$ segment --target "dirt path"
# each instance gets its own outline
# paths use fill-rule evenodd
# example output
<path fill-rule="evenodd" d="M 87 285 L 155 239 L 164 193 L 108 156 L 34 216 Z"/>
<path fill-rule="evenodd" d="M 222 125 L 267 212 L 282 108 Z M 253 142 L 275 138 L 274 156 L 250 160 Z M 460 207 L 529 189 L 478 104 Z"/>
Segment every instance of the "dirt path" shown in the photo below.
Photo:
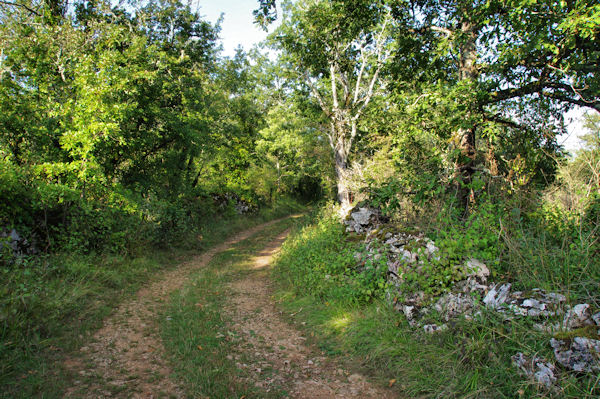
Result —
<path fill-rule="evenodd" d="M 157 331 L 156 318 L 157 311 L 172 292 L 182 287 L 191 272 L 206 265 L 214 255 L 255 234 L 263 229 L 280 221 L 280 219 L 257 226 L 245 231 L 206 252 L 202 255 L 164 274 L 161 279 L 140 290 L 135 297 L 119 306 L 112 315 L 105 320 L 102 328 L 97 331 L 89 344 L 80 348 L 81 356 L 65 360 L 65 366 L 80 377 L 65 393 L 65 398 L 142 398 L 147 399 L 162 398 L 184 398 L 184 392 L 169 376 L 171 372 L 164 355 L 164 349 Z"/>
<path fill-rule="evenodd" d="M 265 390 L 284 389 L 293 398 L 319 399 L 332 398 L 394 398 L 393 393 L 370 384 L 361 374 L 351 374 L 324 356 L 316 349 L 307 344 L 301 333 L 283 319 L 273 302 L 268 272 L 273 256 L 277 253 L 288 232 L 284 232 L 256 256 L 252 264 L 252 271 L 229 286 L 233 294 L 230 304 L 226 310 L 232 320 L 232 328 L 242 336 L 243 345 L 238 345 L 238 352 L 231 355 L 236 361 L 242 358 L 245 350 L 254 359 L 253 364 L 236 363 L 238 367 L 247 369 L 251 374 L 251 382 Z"/>

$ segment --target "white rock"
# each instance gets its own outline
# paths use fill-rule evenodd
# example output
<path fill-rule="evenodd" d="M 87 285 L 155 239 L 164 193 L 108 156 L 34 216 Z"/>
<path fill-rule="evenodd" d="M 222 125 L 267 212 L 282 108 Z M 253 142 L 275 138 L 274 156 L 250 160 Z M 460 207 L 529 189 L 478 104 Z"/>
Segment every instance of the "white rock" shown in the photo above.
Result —
<path fill-rule="evenodd" d="M 366 208 L 359 208 L 359 212 L 353 212 L 351 215 L 352 219 L 359 224 L 365 226 L 369 224 L 369 220 L 371 216 L 373 213 L 370 209 Z"/>
<path fill-rule="evenodd" d="M 513 304 L 509 304 L 506 308 L 507 309 L 513 313 L 518 316 L 527 316 L 528 314 L 528 310 L 517 305 Z"/>
<path fill-rule="evenodd" d="M 428 241 L 426 245 L 426 250 L 429 255 L 432 255 L 439 251 L 439 250 L 434 244 L 432 241 Z"/>
<path fill-rule="evenodd" d="M 536 356 L 531 359 L 527 358 L 523 353 L 520 352 L 512 357 L 513 364 L 520 369 L 523 373 L 529 377 L 533 377 L 537 383 L 541 384 L 547 388 L 551 388 L 557 380 L 556 376 L 554 375 L 555 369 L 554 365 Z"/>
<path fill-rule="evenodd" d="M 545 310 L 546 306 L 546 305 L 535 299 L 526 299 L 522 302 L 521 306 L 528 308 L 534 308 L 540 310 Z"/>
<path fill-rule="evenodd" d="M 412 306 L 404 305 L 402 309 L 403 311 L 403 312 L 408 320 L 412 320 L 415 316 L 414 312 L 415 308 L 416 307 Z"/>
<path fill-rule="evenodd" d="M 398 241 L 398 239 L 397 238 L 392 236 L 393 237 L 388 238 L 385 242 L 385 244 L 392 245 L 396 244 Z"/>
<path fill-rule="evenodd" d="M 403 248 L 402 247 L 399 251 L 404 261 L 411 263 L 416 261 L 416 254 L 411 253 L 410 251 L 406 250 Z"/>
<path fill-rule="evenodd" d="M 470 275 L 474 275 L 480 279 L 485 282 L 490 275 L 490 271 L 485 264 L 476 259 L 472 258 L 466 262 L 467 271 Z"/>
<path fill-rule="evenodd" d="M 536 364 L 538 371 L 535 372 L 534 377 L 537 382 L 549 388 L 555 383 L 557 379 L 554 373 L 555 367 L 550 363 L 540 362 L 536 362 Z"/>
<path fill-rule="evenodd" d="M 426 324 L 428 325 L 424 325 L 423 328 L 426 333 L 432 333 L 444 331 L 448 329 L 448 325 L 444 324 L 438 326 L 437 324 Z"/>
<path fill-rule="evenodd" d="M 527 315 L 531 317 L 538 317 L 542 315 L 543 315 L 543 311 L 542 311 L 538 309 L 532 308 L 527 311 Z"/>
<path fill-rule="evenodd" d="M 468 295 L 448 293 L 443 296 L 435 303 L 434 307 L 446 321 L 448 321 L 453 318 L 471 311 L 474 305 L 474 301 L 472 297 Z"/>
<path fill-rule="evenodd" d="M 582 327 L 593 324 L 591 317 L 590 305 L 586 303 L 582 304 L 579 304 L 567 311 L 564 317 L 563 322 L 563 327 L 568 330 L 570 330 Z"/>
<path fill-rule="evenodd" d="M 548 293 L 547 292 L 546 297 L 556 303 L 566 302 L 566 298 L 564 295 L 556 293 Z"/>
<path fill-rule="evenodd" d="M 490 290 L 484 298 L 483 301 L 486 305 L 492 308 L 496 308 L 507 301 L 511 286 L 510 282 L 500 286 L 496 285 Z"/>

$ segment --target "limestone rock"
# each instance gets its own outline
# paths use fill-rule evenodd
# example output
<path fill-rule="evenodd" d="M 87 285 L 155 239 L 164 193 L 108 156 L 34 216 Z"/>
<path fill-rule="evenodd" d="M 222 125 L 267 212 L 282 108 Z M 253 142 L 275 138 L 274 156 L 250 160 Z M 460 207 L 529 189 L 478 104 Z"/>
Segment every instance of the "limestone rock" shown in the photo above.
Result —
<path fill-rule="evenodd" d="M 557 379 L 555 375 L 555 366 L 551 363 L 547 362 L 543 359 L 536 356 L 529 358 L 520 352 L 511 357 L 514 365 L 518 368 L 527 376 L 534 379 L 539 384 L 547 388 L 551 388 L 553 386 Z"/>
<path fill-rule="evenodd" d="M 477 277 L 480 281 L 485 283 L 490 275 L 490 272 L 487 266 L 482 262 L 476 259 L 472 258 L 466 262 L 467 274 L 469 276 Z"/>
<path fill-rule="evenodd" d="M 587 325 L 594 325 L 591 314 L 590 305 L 586 303 L 582 304 L 579 304 L 567 311 L 564 317 L 563 322 L 563 328 L 570 330 L 583 327 Z"/>
<path fill-rule="evenodd" d="M 349 232 L 355 232 L 361 234 L 371 232 L 379 223 L 380 215 L 380 211 L 374 208 L 366 207 L 359 207 L 358 209 L 354 208 L 350 210 L 348 215 L 343 222 L 347 226 L 346 231 Z"/>
<path fill-rule="evenodd" d="M 427 324 L 423 326 L 423 328 L 426 333 L 430 333 L 430 334 L 447 330 L 448 328 L 449 327 L 445 324 L 440 325 L 434 324 Z"/>
<path fill-rule="evenodd" d="M 359 224 L 363 226 L 365 226 L 369 224 L 370 219 L 373 214 L 373 213 L 370 209 L 366 208 L 359 208 L 358 212 L 351 213 L 351 216 L 354 221 Z"/>
<path fill-rule="evenodd" d="M 563 295 L 555 293 L 547 293 L 543 290 L 537 288 L 526 294 L 521 291 L 510 292 L 510 283 L 493 286 L 483 300 L 487 306 L 503 314 L 509 319 L 515 316 L 542 317 L 547 317 L 562 313 L 563 302 L 567 300 Z"/>
<path fill-rule="evenodd" d="M 499 286 L 495 285 L 487 294 L 484 298 L 483 301 L 487 306 L 492 308 L 496 308 L 507 301 L 511 286 L 510 282 Z"/>
<path fill-rule="evenodd" d="M 591 373 L 600 371 L 600 340 L 596 340 L 583 337 L 576 337 L 572 339 L 558 339 L 552 338 L 550 342 L 557 360 L 563 367 L 574 371 Z"/>
<path fill-rule="evenodd" d="M 8 249 L 11 254 L 17 257 L 21 257 L 25 255 L 30 255 L 38 253 L 36 246 L 20 235 L 16 229 L 12 229 L 9 231 L 0 231 L 0 250 L 4 247 Z"/>
<path fill-rule="evenodd" d="M 595 324 L 599 326 L 600 326 L 600 312 L 598 312 L 591 316 L 591 317 Z"/>
<path fill-rule="evenodd" d="M 402 308 L 404 314 L 406 318 L 410 321 L 412 321 L 416 316 L 415 306 L 404 305 Z"/>
<path fill-rule="evenodd" d="M 470 313 L 475 304 L 474 300 L 471 296 L 464 294 L 460 294 L 448 293 L 443 296 L 435 303 L 434 307 L 440 314 L 445 321 L 447 321 L 460 315 Z"/>

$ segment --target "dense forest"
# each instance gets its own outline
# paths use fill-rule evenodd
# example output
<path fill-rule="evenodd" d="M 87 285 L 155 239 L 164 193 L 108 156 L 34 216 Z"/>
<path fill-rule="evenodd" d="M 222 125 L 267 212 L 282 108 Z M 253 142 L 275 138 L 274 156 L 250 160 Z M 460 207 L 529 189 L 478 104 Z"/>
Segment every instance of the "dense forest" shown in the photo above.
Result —
<path fill-rule="evenodd" d="M 233 57 L 223 56 L 219 38 L 222 24 L 205 21 L 200 3 L 165 0 L 107 2 L 100 0 L 0 0 L 0 397 L 31 397 L 65 389 L 64 383 L 47 384 L 50 366 L 81 345 L 85 331 L 94 331 L 118 302 L 178 259 L 213 246 L 244 227 L 302 210 L 305 214 L 282 249 L 272 274 L 284 309 L 301 314 L 303 328 L 322 341 L 326 352 L 349 354 L 392 389 L 410 397 L 595 397 L 599 394 L 600 312 L 600 6 L 595 0 L 335 0 L 257 1 L 253 12 L 257 28 L 271 30 L 267 41 L 247 52 L 240 48 Z M 570 153 L 559 144 L 569 122 L 564 115 L 576 108 L 584 120 L 578 149 Z M 342 328 L 330 322 L 352 314 Z M 462 297 L 471 298 L 466 312 Z M 470 283 L 470 292 L 456 294 Z"/>

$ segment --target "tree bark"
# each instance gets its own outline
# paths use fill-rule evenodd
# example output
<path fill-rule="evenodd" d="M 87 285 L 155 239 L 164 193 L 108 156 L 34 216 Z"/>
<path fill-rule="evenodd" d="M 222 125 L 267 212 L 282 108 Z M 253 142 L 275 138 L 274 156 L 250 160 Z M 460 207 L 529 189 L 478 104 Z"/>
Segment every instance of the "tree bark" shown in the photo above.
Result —
<path fill-rule="evenodd" d="M 457 130 L 456 137 L 460 154 L 457 159 L 455 166 L 456 176 L 459 185 L 458 190 L 458 197 L 461 204 L 467 212 L 474 199 L 474 193 L 471 186 L 475 169 L 475 163 L 477 150 L 476 145 L 476 126 L 470 126 L 466 128 L 463 127 Z M 477 66 L 476 68 L 477 54 L 476 42 L 477 36 L 477 29 L 475 25 L 467 21 L 463 21 L 461 25 L 461 35 L 464 37 L 460 47 L 460 55 L 458 68 L 459 78 L 460 81 L 476 82 L 478 77 Z M 464 117 L 468 120 L 472 117 L 472 113 L 469 109 Z M 473 104 L 466 104 L 470 109 Z"/>
<path fill-rule="evenodd" d="M 347 160 L 347 155 L 342 151 L 335 150 L 335 168 L 337 183 L 337 193 L 338 199 L 341 205 L 342 209 L 349 209 L 351 202 L 351 194 L 347 184 L 346 177 L 348 169 Z"/>

